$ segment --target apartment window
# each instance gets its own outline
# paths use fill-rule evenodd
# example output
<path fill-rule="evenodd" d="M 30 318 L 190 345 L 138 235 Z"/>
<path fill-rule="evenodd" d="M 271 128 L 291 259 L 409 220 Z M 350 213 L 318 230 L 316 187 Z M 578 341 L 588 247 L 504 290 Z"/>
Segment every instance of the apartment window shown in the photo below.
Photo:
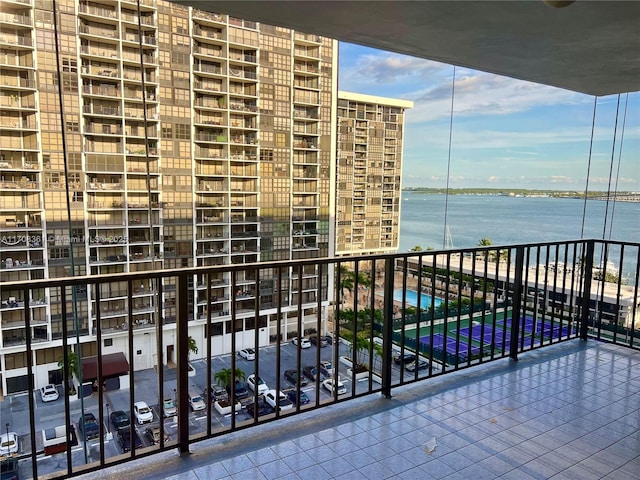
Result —
<path fill-rule="evenodd" d="M 103 343 L 104 347 L 109 347 L 113 346 L 113 339 L 105 339 Z"/>
<path fill-rule="evenodd" d="M 73 58 L 67 57 L 63 57 L 62 60 L 62 71 L 64 72 L 77 73 L 77 60 Z"/>
<path fill-rule="evenodd" d="M 72 133 L 77 133 L 80 131 L 79 126 L 79 122 L 75 121 L 67 121 L 66 124 L 66 131 Z"/>
<path fill-rule="evenodd" d="M 175 138 L 178 139 L 182 139 L 189 140 L 190 138 L 190 126 L 187 124 L 176 124 L 175 127 Z"/>
<path fill-rule="evenodd" d="M 173 137 L 173 131 L 172 126 L 163 126 L 162 129 L 162 133 L 161 135 L 163 139 L 172 139 Z"/>

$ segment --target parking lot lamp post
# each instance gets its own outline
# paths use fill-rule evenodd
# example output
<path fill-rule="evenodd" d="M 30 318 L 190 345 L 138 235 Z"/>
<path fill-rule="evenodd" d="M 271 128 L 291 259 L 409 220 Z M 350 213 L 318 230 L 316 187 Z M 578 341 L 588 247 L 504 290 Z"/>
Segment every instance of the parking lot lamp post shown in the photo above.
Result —
<path fill-rule="evenodd" d="M 109 403 L 106 403 L 107 415 L 106 423 L 107 425 L 107 430 L 110 434 L 110 424 L 109 411 L 110 407 Z"/>
<path fill-rule="evenodd" d="M 6 426 L 6 430 L 7 442 L 9 439 L 9 430 L 10 424 L 8 421 L 5 425 Z"/>

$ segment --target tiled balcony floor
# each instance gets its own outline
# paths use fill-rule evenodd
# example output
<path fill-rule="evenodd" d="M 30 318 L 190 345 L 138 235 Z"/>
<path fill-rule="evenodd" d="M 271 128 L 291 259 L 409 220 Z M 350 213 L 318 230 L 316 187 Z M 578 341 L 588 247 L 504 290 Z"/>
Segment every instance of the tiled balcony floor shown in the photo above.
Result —
<path fill-rule="evenodd" d="M 100 472 L 84 475 L 82 479 L 114 478 L 121 479 L 236 479 L 249 480 L 272 479 L 430 479 L 580 479 L 640 479 L 640 352 L 594 341 L 584 342 L 577 340 L 523 354 L 518 362 L 503 360 L 396 389 L 391 401 L 379 396 L 365 397 L 193 445 L 191 455 L 183 457 L 174 452 L 166 452 Z M 434 441 L 438 445 L 429 453 Z"/>

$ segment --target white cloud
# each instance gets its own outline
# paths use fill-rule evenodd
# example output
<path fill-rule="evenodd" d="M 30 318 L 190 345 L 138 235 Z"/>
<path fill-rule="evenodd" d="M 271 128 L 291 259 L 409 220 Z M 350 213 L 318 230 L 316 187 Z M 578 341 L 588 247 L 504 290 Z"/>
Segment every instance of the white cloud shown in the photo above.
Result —
<path fill-rule="evenodd" d="M 534 107 L 576 104 L 589 99 L 587 96 L 556 88 L 481 72 L 470 72 L 460 78 L 457 74 L 453 101 L 454 107 L 454 117 L 481 115 L 505 115 L 525 111 Z M 411 121 L 418 123 L 451 117 L 451 79 L 409 94 L 407 98 L 413 100 L 415 105 L 408 115 Z"/>
<path fill-rule="evenodd" d="M 439 74 L 444 71 L 450 70 L 452 68 L 445 64 L 403 55 L 381 51 L 377 53 L 372 53 L 358 56 L 353 63 L 347 63 L 346 59 L 341 59 L 341 67 L 339 73 L 340 90 L 353 90 L 354 86 L 359 86 L 362 93 L 366 93 L 366 86 L 378 88 L 385 85 L 396 84 L 405 84 L 410 81 L 414 81 Z"/>

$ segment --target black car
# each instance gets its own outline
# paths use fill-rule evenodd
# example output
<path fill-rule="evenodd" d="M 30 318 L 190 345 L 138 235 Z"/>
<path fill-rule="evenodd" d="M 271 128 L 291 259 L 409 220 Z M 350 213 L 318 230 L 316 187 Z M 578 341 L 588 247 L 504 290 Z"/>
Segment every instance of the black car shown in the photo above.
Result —
<path fill-rule="evenodd" d="M 110 421 L 113 427 L 116 432 L 124 429 L 128 429 L 130 425 L 130 420 L 127 414 L 121 410 L 111 412 L 110 417 Z"/>
<path fill-rule="evenodd" d="M 326 337 L 315 335 L 313 335 L 309 337 L 310 342 L 314 345 L 318 345 L 318 344 L 322 347 L 324 347 L 328 345 L 328 343 L 326 339 Z"/>
<path fill-rule="evenodd" d="M 131 451 L 131 433 L 129 428 L 125 428 L 117 432 L 117 436 L 123 452 L 124 453 Z M 136 449 L 139 449 L 143 447 L 142 442 L 135 428 L 133 432 L 134 438 L 134 444 Z"/>
<path fill-rule="evenodd" d="M 406 353 L 403 355 L 398 355 L 394 356 L 394 362 L 397 364 L 405 364 L 415 362 L 416 358 L 416 355 L 412 353 Z"/>
<path fill-rule="evenodd" d="M 0 480 L 19 480 L 18 461 L 16 458 L 8 457 L 0 462 Z"/>
<path fill-rule="evenodd" d="M 298 372 L 297 370 L 287 370 L 284 372 L 284 376 L 287 381 L 291 383 L 295 386 L 296 385 Z M 300 375 L 300 386 L 302 387 L 308 385 L 308 380 L 303 376 L 305 375 Z"/>
<path fill-rule="evenodd" d="M 429 362 L 425 360 L 418 360 L 417 363 L 415 361 L 410 363 L 406 364 L 405 369 L 408 371 L 413 372 L 417 369 L 418 370 L 428 369 L 429 365 Z"/>
<path fill-rule="evenodd" d="M 298 396 L 296 390 L 291 390 L 287 392 L 287 396 L 289 400 L 293 402 L 294 404 L 305 405 L 311 402 L 309 398 L 304 391 L 300 391 Z"/>
<path fill-rule="evenodd" d="M 238 381 L 235 382 L 234 395 L 236 400 L 241 399 L 248 398 L 249 394 L 249 393 L 246 387 L 245 383 Z M 231 396 L 231 389 L 229 385 L 226 386 L 227 393 Z"/>
<path fill-rule="evenodd" d="M 260 416 L 269 414 L 275 411 L 270 405 L 263 401 L 259 401 L 257 405 L 257 415 Z M 246 406 L 246 411 L 251 417 L 255 417 L 256 404 L 253 402 Z"/>
<path fill-rule="evenodd" d="M 311 365 L 303 367 L 303 374 L 307 377 L 312 381 L 315 382 L 318 375 L 318 370 L 315 366 Z M 322 379 L 321 376 L 320 379 Z"/>
<path fill-rule="evenodd" d="M 96 438 L 100 436 L 100 428 L 96 418 L 92 413 L 86 413 L 82 418 L 81 416 L 78 423 L 79 425 L 79 430 L 85 440 Z"/>

